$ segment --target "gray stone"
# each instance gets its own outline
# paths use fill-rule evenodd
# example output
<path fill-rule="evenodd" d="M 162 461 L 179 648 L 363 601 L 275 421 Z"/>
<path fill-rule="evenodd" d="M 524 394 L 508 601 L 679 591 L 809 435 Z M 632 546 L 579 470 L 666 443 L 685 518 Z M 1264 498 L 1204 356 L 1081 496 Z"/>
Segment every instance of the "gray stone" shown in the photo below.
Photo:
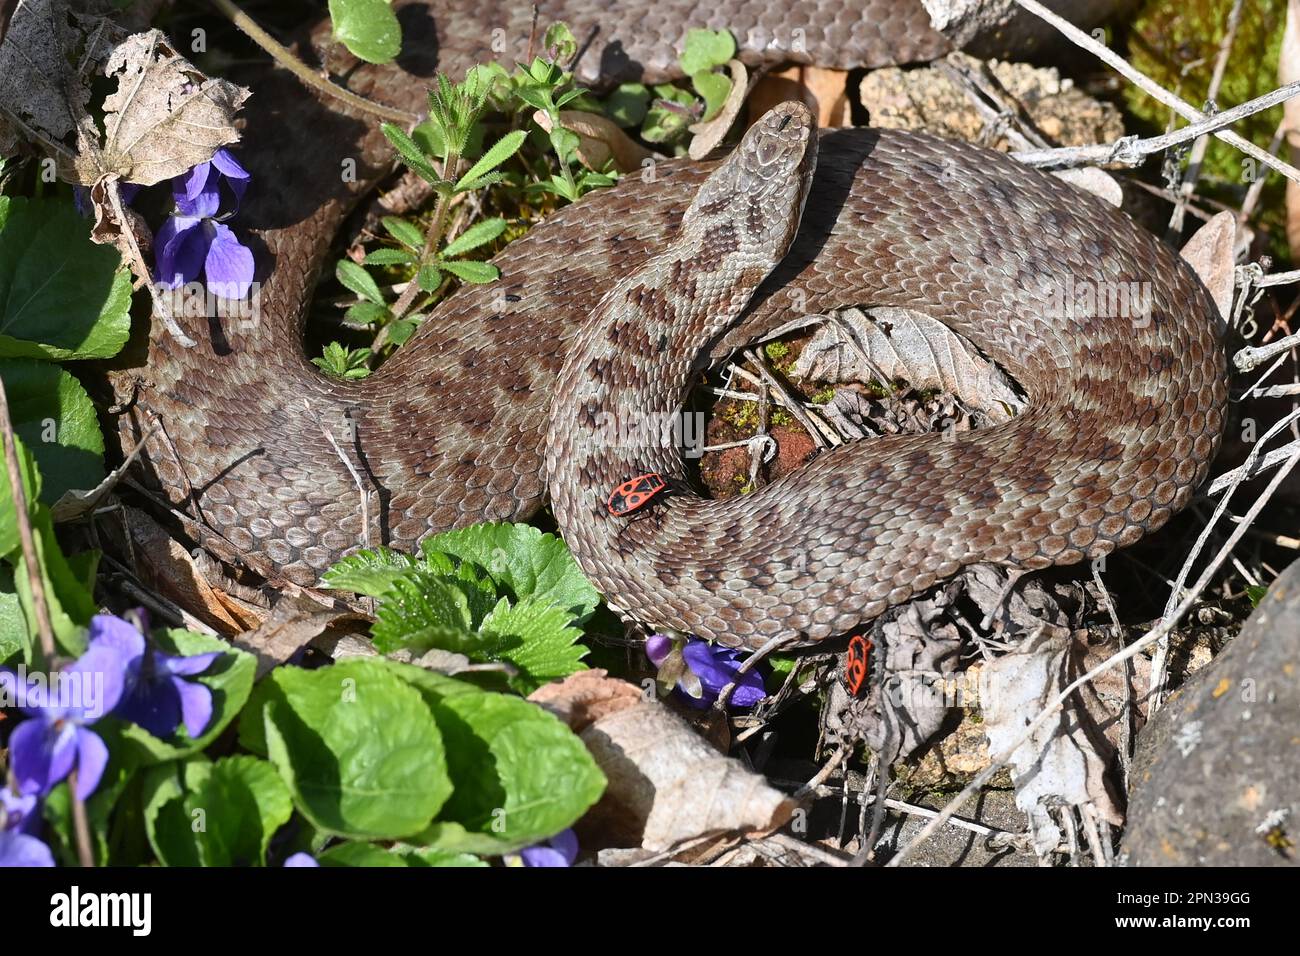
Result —
<path fill-rule="evenodd" d="M 1124 836 L 1122 859 L 1130 865 L 1298 865 L 1300 855 L 1300 561 L 1281 574 L 1238 635 L 1211 664 L 1199 671 L 1166 703 L 1140 735 L 1134 763 L 1128 826 Z"/>

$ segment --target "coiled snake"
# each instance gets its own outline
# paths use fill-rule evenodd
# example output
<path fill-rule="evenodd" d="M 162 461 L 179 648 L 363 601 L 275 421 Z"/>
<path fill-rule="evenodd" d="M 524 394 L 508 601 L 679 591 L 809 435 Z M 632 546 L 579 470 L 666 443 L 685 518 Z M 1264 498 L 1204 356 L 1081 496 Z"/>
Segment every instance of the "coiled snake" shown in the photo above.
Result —
<path fill-rule="evenodd" d="M 280 72 L 255 85 L 240 153 L 255 183 L 235 226 L 253 239 L 261 286 L 255 321 L 179 318 L 191 348 L 156 321 L 124 431 L 126 445 L 157 419 L 164 427 L 146 446 L 146 465 L 166 493 L 241 551 L 305 584 L 363 539 L 409 549 L 427 534 L 477 521 L 526 519 L 550 492 L 556 518 L 583 569 L 615 606 L 654 626 L 678 628 L 732 645 L 756 646 L 776 635 L 807 643 L 845 632 L 978 560 L 1032 570 L 1107 553 L 1164 524 L 1204 477 L 1218 445 L 1226 400 L 1226 374 L 1211 297 L 1179 257 L 1109 205 L 998 154 L 920 134 L 858 129 L 811 135 L 805 110 L 787 104 L 767 116 L 723 163 L 663 162 L 650 182 L 634 176 L 562 210 L 499 254 L 500 282 L 462 289 L 435 309 L 412 339 L 369 380 L 334 382 L 309 366 L 300 343 L 302 315 L 331 238 L 356 195 L 386 170 L 391 156 L 373 124 L 318 101 Z M 694 370 L 789 318 L 793 292 L 805 312 L 892 305 L 931 314 L 976 343 L 1028 391 L 1029 408 L 1009 423 L 958 435 L 894 436 L 837 448 L 750 496 L 707 501 L 689 490 L 675 449 L 602 438 L 598 423 L 611 415 L 674 413 Z M 494 3 L 437 3 L 435 32 L 422 4 L 402 10 L 407 48 L 426 54 L 347 74 L 354 91 L 402 108 L 419 109 L 433 64 L 453 75 L 491 55 Z M 807 59 L 846 66 L 931 56 L 895 4 L 798 2 Z M 673 59 L 664 49 L 690 26 L 729 27 L 744 43 L 768 5 L 728 0 L 696 16 L 694 0 L 675 0 L 648 17 L 613 3 L 598 68 L 637 62 L 655 80 Z M 1049 311 L 1051 291 L 1142 282 L 1151 309 L 1137 320 L 1085 310 Z M 611 518 L 604 502 L 614 484 L 646 471 L 660 471 L 674 487 L 632 520 Z M 544 3 L 543 18 L 592 19 L 591 0 Z M 528 17 L 499 18 L 516 47 Z M 358 479 L 370 491 L 369 529 L 363 532 Z M 790 58 L 769 40 L 749 60 Z"/>

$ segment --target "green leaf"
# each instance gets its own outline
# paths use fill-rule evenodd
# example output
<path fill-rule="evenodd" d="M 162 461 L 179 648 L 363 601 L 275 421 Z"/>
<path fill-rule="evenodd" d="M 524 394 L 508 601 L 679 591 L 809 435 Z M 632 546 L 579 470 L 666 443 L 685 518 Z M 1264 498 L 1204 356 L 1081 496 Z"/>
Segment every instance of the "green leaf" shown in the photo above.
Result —
<path fill-rule="evenodd" d="M 577 42 L 570 28 L 564 22 L 558 22 L 551 25 L 544 34 L 543 47 L 552 57 L 555 61 L 560 62 L 572 59 L 577 53 Z"/>
<path fill-rule="evenodd" d="M 405 647 L 417 652 L 435 648 L 468 654 L 480 641 L 471 629 L 472 619 L 466 595 L 462 589 L 452 582 L 429 575 L 419 576 L 411 575 L 396 578 L 383 596 L 383 600 L 377 611 L 371 635 L 376 648 L 383 654 Z"/>
<path fill-rule="evenodd" d="M 372 350 L 365 348 L 352 350 L 337 342 L 331 342 L 325 349 L 321 357 L 310 360 L 313 364 L 320 368 L 327 374 L 337 378 L 352 380 L 366 377 L 371 373 L 367 366 Z"/>
<path fill-rule="evenodd" d="M 565 545 L 559 538 L 525 524 L 499 523 L 482 523 L 466 528 L 445 532 L 425 540 L 421 547 L 424 554 L 443 553 L 478 564 L 508 589 L 516 602 L 531 598 L 543 603 L 552 603 L 569 611 L 580 623 L 590 616 L 599 601 L 599 595 L 585 577 Z"/>
<path fill-rule="evenodd" d="M 6 565 L 0 563 L 0 665 L 16 657 L 25 663 L 30 663 L 31 639 L 33 635 L 29 631 L 20 600 L 15 588 L 12 569 Z"/>
<path fill-rule="evenodd" d="M 385 301 L 382 293 L 372 276 L 364 269 L 352 261 L 344 259 L 339 261 L 336 266 L 336 277 L 340 283 L 363 299 L 379 305 L 384 305 Z"/>
<path fill-rule="evenodd" d="M 502 234 L 506 228 L 507 224 L 505 220 L 498 217 L 483 220 L 471 226 L 452 242 L 447 245 L 442 251 L 443 256 L 458 256 L 494 240 Z"/>
<path fill-rule="evenodd" d="M 389 867 L 404 868 L 410 865 L 404 855 L 387 850 L 372 843 L 362 842 L 346 842 L 329 848 L 317 855 L 316 859 L 322 867 L 378 868 Z"/>
<path fill-rule="evenodd" d="M 402 218 L 391 216 L 382 217 L 381 223 L 391 237 L 412 251 L 418 252 L 423 246 L 424 236 L 420 229 L 412 223 Z"/>
<path fill-rule="evenodd" d="M 710 70 L 697 72 L 691 76 L 692 84 L 705 101 L 706 107 L 702 120 L 709 121 L 717 115 L 725 104 L 731 91 L 732 84 L 730 78 L 720 73 Z"/>
<path fill-rule="evenodd" d="M 419 326 L 417 322 L 408 318 L 393 321 L 386 328 L 388 335 L 388 339 L 394 346 L 399 346 L 405 343 Z"/>
<path fill-rule="evenodd" d="M 222 653 L 204 673 L 186 680 L 200 683 L 212 693 L 213 714 L 208 726 L 198 739 L 190 739 L 183 725 L 168 740 L 161 740 L 135 724 L 115 722 L 95 725 L 101 731 L 113 754 L 132 766 L 141 766 L 186 757 L 203 750 L 214 741 L 234 719 L 250 696 L 256 673 L 256 658 L 216 637 L 180 629 L 154 631 L 152 635 L 157 647 L 165 653 L 182 657 L 214 652 Z"/>
<path fill-rule="evenodd" d="M 246 755 L 235 755 L 212 763 L 201 753 L 185 761 L 169 763 L 151 769 L 146 776 L 143 791 L 145 829 L 150 843 L 159 860 L 168 866 L 240 866 L 263 865 L 271 838 L 292 817 L 293 805 L 289 791 L 270 762 Z"/>
<path fill-rule="evenodd" d="M 500 275 L 499 268 L 489 263 L 474 261 L 452 261 L 440 260 L 439 265 L 441 269 L 467 282 L 474 284 L 486 284 L 495 281 Z"/>
<path fill-rule="evenodd" d="M 383 323 L 391 317 L 391 312 L 387 307 L 366 301 L 362 301 L 349 306 L 345 313 L 344 322 L 348 327 L 357 328 Z"/>
<path fill-rule="evenodd" d="M 378 598 L 383 596 L 396 580 L 415 566 L 415 559 L 409 555 L 383 547 L 356 552 L 341 559 L 325 572 L 321 579 L 321 586 L 328 589 L 346 590 Z"/>
<path fill-rule="evenodd" d="M 403 249 L 382 248 L 370 252 L 364 258 L 364 264 L 371 265 L 389 266 L 394 265 L 410 265 L 416 262 L 415 255 Z"/>
<path fill-rule="evenodd" d="M 0 360 L 0 377 L 4 381 L 15 429 L 34 456 L 43 478 L 40 500 L 52 505 L 66 492 L 73 489 L 87 490 L 96 487 L 105 475 L 103 462 L 104 444 L 94 405 L 79 381 L 64 369 L 52 364 L 28 359 Z"/>
<path fill-rule="evenodd" d="M 724 65 L 735 56 L 736 48 L 735 40 L 729 32 L 703 29 L 692 29 L 687 32 L 680 61 L 683 72 L 691 76 L 701 71 Z"/>
<path fill-rule="evenodd" d="M 273 766 L 266 761 L 246 755 L 234 755 L 210 764 L 187 764 L 185 773 L 186 793 L 184 803 L 188 818 L 195 822 L 202 819 L 206 827 L 193 834 L 202 866 L 226 867 L 264 864 L 267 847 L 275 832 L 289 820 L 294 809 L 291 795 Z"/>
<path fill-rule="evenodd" d="M 346 45 L 352 54 L 368 62 L 381 64 L 390 62 L 399 54 L 401 46 L 401 27 L 387 0 L 329 0 L 329 9 L 335 38 Z"/>
<path fill-rule="evenodd" d="M 1268 589 L 1267 586 L 1253 585 L 1247 585 L 1245 588 L 1246 595 L 1253 607 L 1258 607 L 1259 603 L 1267 593 Z"/>
<path fill-rule="evenodd" d="M 620 85 L 606 99 L 603 104 L 605 113 L 620 126 L 626 128 L 636 127 L 645 117 L 650 97 L 649 90 L 641 83 L 626 83 Z"/>
<path fill-rule="evenodd" d="M 417 143 L 400 128 L 390 123 L 382 123 L 381 130 L 397 151 L 401 159 L 415 172 L 431 184 L 436 185 L 441 183 L 442 179 L 430 163 L 428 158 Z"/>
<path fill-rule="evenodd" d="M 108 358 L 116 354 L 127 341 L 130 329 L 131 278 L 121 266 L 121 256 L 113 247 L 90 242 L 89 221 L 82 219 L 68 202 L 50 199 L 30 200 L 16 197 L 7 203 L 7 213 L 0 235 L 0 357 L 28 357 L 50 359 Z"/>
<path fill-rule="evenodd" d="M 449 771 L 456 788 L 432 826 L 411 841 L 453 852 L 497 854 L 519 849 L 556 834 L 578 820 L 603 792 L 606 780 L 580 739 L 564 723 L 533 703 L 508 695 L 488 692 L 420 668 L 388 662 L 391 669 L 422 691 L 446 740 Z"/>
<path fill-rule="evenodd" d="M 531 597 L 513 606 L 503 597 L 493 610 L 482 622 L 480 633 L 496 658 L 512 662 L 520 671 L 510 679 L 511 689 L 524 696 L 553 680 L 559 679 L 586 668 L 581 662 L 588 650 L 575 642 L 583 636 L 580 629 L 570 626 L 572 616 L 568 610 Z"/>
<path fill-rule="evenodd" d="M 294 667 L 278 667 L 259 686 L 241 727 L 241 741 L 255 752 L 262 742 L 303 815 L 319 829 L 343 836 L 362 839 L 395 839 L 423 830 L 451 793 L 442 736 L 422 696 L 396 676 L 383 660 L 351 658 L 312 672 Z"/>
<path fill-rule="evenodd" d="M 456 191 L 463 191 L 467 188 L 465 184 L 471 183 L 495 169 L 517 152 L 527 135 L 526 131 L 515 130 L 502 137 L 467 171 L 457 184 Z"/>
<path fill-rule="evenodd" d="M 97 867 L 107 865 L 109 852 L 108 835 L 110 818 L 118 809 L 118 802 L 132 780 L 132 773 L 111 759 L 98 786 L 85 804 L 91 837 L 91 850 Z M 56 786 L 45 798 L 42 813 L 48 825 L 42 837 L 48 843 L 65 866 L 78 866 L 78 854 L 74 831 L 71 796 L 68 785 L 66 780 Z"/>
<path fill-rule="evenodd" d="M 417 283 L 421 289 L 427 292 L 431 292 L 437 289 L 441 282 L 441 273 L 437 265 L 430 263 L 423 266 L 418 270 L 416 279 Z"/>

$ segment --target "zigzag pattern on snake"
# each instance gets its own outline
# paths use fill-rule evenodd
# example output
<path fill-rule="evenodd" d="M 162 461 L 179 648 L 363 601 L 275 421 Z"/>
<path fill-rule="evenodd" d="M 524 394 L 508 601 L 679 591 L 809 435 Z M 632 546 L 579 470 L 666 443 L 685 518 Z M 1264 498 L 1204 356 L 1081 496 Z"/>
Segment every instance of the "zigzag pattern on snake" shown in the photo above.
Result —
<path fill-rule="evenodd" d="M 157 418 L 167 433 L 146 445 L 147 467 L 163 489 L 237 548 L 305 583 L 363 539 L 358 490 L 339 450 L 373 489 L 369 540 L 408 549 L 430 533 L 483 520 L 522 520 L 537 510 L 549 489 L 562 530 L 584 570 L 615 605 L 650 624 L 753 647 L 776 635 L 808 642 L 839 634 L 978 560 L 1033 569 L 1107 553 L 1164 524 L 1203 478 L 1218 444 L 1226 398 L 1226 371 L 1209 294 L 1179 257 L 1114 208 L 997 154 L 919 134 L 852 129 L 822 134 L 803 223 L 787 254 L 728 333 L 690 317 L 691 266 L 685 263 L 636 315 L 655 315 L 657 334 L 602 298 L 614 279 L 655 269 L 693 245 L 719 258 L 744 254 L 728 241 L 706 243 L 686 210 L 716 164 L 662 163 L 652 183 L 633 176 L 556 214 L 498 255 L 499 283 L 457 291 L 380 371 L 363 382 L 329 381 L 308 364 L 301 348 L 301 319 L 330 240 L 357 194 L 388 169 L 389 153 L 372 124 L 320 103 L 278 72 L 256 86 L 240 156 L 254 175 L 254 190 L 234 225 L 253 239 L 262 284 L 255 325 L 182 318 L 190 349 L 155 321 L 140 383 L 121 375 L 119 389 L 136 397 L 123 429 L 126 445 Z M 788 319 L 792 289 L 808 313 L 852 306 L 898 306 L 929 313 L 974 341 L 1027 389 L 1031 406 L 1011 423 L 957 436 L 900 436 L 841 447 L 752 495 L 715 502 L 678 490 L 635 521 L 617 522 L 601 512 L 611 485 L 646 470 L 681 477 L 681 461 L 671 449 L 602 447 L 577 442 L 578 423 L 601 406 L 673 411 L 691 371 Z M 410 49 L 424 50 L 452 75 L 483 55 L 483 3 L 435 6 L 440 44 L 419 43 L 418 22 L 403 11 Z M 1147 283 L 1152 308 L 1146 322 L 1092 314 L 1047 315 L 1044 298 L 1063 283 Z M 418 110 L 433 65 L 428 58 L 348 73 L 350 88 L 391 105 Z M 873 4 L 792 4 L 830 23 L 805 29 L 834 49 L 840 65 L 871 61 L 882 40 L 852 41 Z M 620 50 L 640 63 L 671 63 L 655 31 L 630 31 Z M 715 15 L 742 38 L 756 3 L 724 3 Z M 340 163 L 351 157 L 362 171 L 357 184 L 341 182 Z M 740 218 L 768 215 L 739 192 Z"/>

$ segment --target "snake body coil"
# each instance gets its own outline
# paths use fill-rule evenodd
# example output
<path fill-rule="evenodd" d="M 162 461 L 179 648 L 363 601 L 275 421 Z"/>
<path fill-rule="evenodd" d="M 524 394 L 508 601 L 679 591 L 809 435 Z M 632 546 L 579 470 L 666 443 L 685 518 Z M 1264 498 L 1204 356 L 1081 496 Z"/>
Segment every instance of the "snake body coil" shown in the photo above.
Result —
<path fill-rule="evenodd" d="M 463 289 L 436 308 L 409 343 L 369 380 L 339 383 L 319 375 L 304 358 L 299 337 L 307 300 L 329 242 L 357 192 L 386 169 L 387 150 L 370 125 L 318 102 L 278 73 L 256 87 L 241 153 L 256 189 L 235 225 L 251 232 L 261 271 L 257 314 L 247 322 L 180 318 L 190 348 L 155 320 L 142 383 L 120 379 L 136 398 L 123 433 L 128 444 L 156 419 L 164 429 L 147 444 L 146 464 L 167 494 L 240 550 L 306 584 L 363 539 L 409 549 L 429 533 L 478 521 L 527 518 L 549 490 L 568 544 L 610 602 L 648 622 L 750 647 L 778 634 L 809 642 L 842 633 L 978 560 L 1031 569 L 1107 553 L 1158 527 L 1186 503 L 1217 450 L 1226 399 L 1226 372 L 1209 294 L 1178 256 L 1110 206 L 1000 155 L 920 134 L 872 129 L 823 133 L 801 227 L 785 257 L 720 342 L 715 321 L 739 310 L 702 307 L 720 302 L 707 277 L 715 272 L 744 289 L 761 279 L 745 229 L 704 235 L 719 216 L 767 230 L 762 177 L 720 196 L 707 217 L 686 213 L 716 164 L 661 163 L 652 183 L 633 177 L 561 211 L 498 255 L 499 283 Z M 634 521 L 611 519 L 603 504 L 612 486 L 646 470 L 682 478 L 674 450 L 582 441 L 583 421 L 603 410 L 675 411 L 691 371 L 788 319 L 792 292 L 805 312 L 893 305 L 931 314 L 978 344 L 1027 389 L 1030 407 L 1008 424 L 954 436 L 898 436 L 841 447 L 752 495 L 717 501 L 674 492 Z M 1139 284 L 1150 307 L 1137 317 L 1049 307 L 1057 290 Z M 410 47 L 436 50 L 440 68 L 453 74 L 487 52 L 490 34 L 456 50 L 455 25 L 471 6 L 455 2 L 439 25 L 440 48 L 418 44 L 418 24 L 404 17 Z M 365 67 L 348 78 L 355 91 L 403 108 L 418 108 L 426 83 Z M 650 275 L 630 312 L 605 297 L 616 278 Z M 743 38 L 746 3 L 716 15 Z M 361 172 L 355 185 L 339 175 L 349 159 Z M 644 64 L 656 57 L 630 43 L 622 48 Z M 824 5 L 833 23 L 852 19 L 837 5 Z M 430 63 L 403 62 L 407 71 L 428 77 Z M 358 479 L 369 495 L 365 530 Z"/>

